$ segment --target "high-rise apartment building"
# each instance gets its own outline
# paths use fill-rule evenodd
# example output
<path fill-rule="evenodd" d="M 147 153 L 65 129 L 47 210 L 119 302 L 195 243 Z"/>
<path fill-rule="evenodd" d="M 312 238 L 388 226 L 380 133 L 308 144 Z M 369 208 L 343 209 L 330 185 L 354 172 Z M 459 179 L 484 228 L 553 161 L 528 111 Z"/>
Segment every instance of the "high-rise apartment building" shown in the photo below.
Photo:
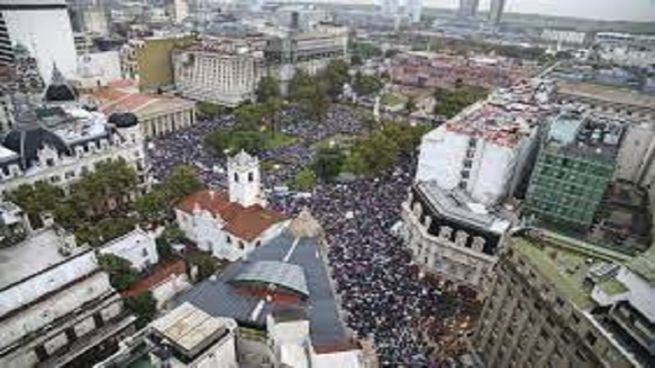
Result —
<path fill-rule="evenodd" d="M 0 65 L 12 64 L 15 59 L 14 50 L 17 45 L 23 45 L 37 61 L 39 71 L 44 80 L 50 80 L 54 63 L 66 78 L 72 78 L 75 74 L 77 59 L 70 19 L 67 10 L 67 6 L 65 0 L 0 0 L 0 47 Z"/>
<path fill-rule="evenodd" d="M 492 0 L 491 3 L 489 13 L 489 19 L 488 19 L 490 24 L 495 27 L 499 25 L 500 23 L 506 2 L 506 0 Z"/>
<path fill-rule="evenodd" d="M 655 298 L 654 248 L 634 258 L 545 231 L 531 231 L 524 236 L 509 239 L 509 247 L 497 263 L 495 283 L 487 299 L 472 341 L 475 350 L 488 368 L 503 367 L 650 367 L 655 358 L 655 310 L 652 302 Z"/>

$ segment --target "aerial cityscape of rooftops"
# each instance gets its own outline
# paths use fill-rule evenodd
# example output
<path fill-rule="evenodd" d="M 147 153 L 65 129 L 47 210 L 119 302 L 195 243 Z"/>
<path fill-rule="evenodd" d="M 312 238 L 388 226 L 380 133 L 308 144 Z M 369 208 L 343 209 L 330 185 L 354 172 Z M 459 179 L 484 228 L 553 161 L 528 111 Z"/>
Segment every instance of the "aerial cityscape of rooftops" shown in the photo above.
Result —
<path fill-rule="evenodd" d="M 655 50 L 655 2 L 644 0 L 425 0 L 0 0 L 0 367 L 161 368 L 358 368 L 655 367 Z"/>

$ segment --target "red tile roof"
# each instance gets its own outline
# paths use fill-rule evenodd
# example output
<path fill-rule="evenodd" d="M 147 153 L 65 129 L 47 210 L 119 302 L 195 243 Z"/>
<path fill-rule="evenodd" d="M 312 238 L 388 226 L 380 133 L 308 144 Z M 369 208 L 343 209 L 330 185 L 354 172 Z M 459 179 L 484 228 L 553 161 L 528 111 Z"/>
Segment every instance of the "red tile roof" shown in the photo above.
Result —
<path fill-rule="evenodd" d="M 159 264 L 152 270 L 148 276 L 137 281 L 137 282 L 121 293 L 122 297 L 129 297 L 141 295 L 147 291 L 153 289 L 169 278 L 172 275 L 178 275 L 186 273 L 186 264 L 182 259 L 178 259 Z"/>
<path fill-rule="evenodd" d="M 177 208 L 187 213 L 192 214 L 196 206 L 211 213 L 216 216 L 220 216 L 226 223 L 224 230 L 245 241 L 251 241 L 255 239 L 271 226 L 286 219 L 283 214 L 264 208 L 259 205 L 253 205 L 248 207 L 244 207 L 240 204 L 235 202 L 230 202 L 227 194 L 222 191 L 208 190 L 204 190 L 192 194 L 183 199 L 177 206 Z"/>

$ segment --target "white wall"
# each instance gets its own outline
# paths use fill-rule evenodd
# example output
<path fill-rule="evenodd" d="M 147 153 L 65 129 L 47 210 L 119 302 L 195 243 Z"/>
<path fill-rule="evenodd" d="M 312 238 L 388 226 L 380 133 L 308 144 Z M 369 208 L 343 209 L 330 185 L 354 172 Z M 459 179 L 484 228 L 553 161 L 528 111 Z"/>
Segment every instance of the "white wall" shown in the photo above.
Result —
<path fill-rule="evenodd" d="M 324 354 L 317 354 L 312 351 L 311 357 L 311 367 L 314 368 L 358 368 L 364 366 L 363 352 L 360 350 L 350 350 L 346 351 Z"/>
<path fill-rule="evenodd" d="M 468 136 L 447 131 L 445 127 L 443 126 L 430 132 L 423 137 L 420 152 L 416 178 L 419 181 L 436 180 L 441 188 L 450 189 L 457 187 L 461 177 L 461 171 L 466 154 L 469 140 Z"/>
<path fill-rule="evenodd" d="M 141 229 L 137 229 L 106 244 L 100 250 L 100 254 L 112 254 L 125 259 L 131 262 L 133 267 L 139 271 L 142 271 L 150 265 L 153 265 L 159 262 L 159 258 L 155 241 L 153 237 Z"/>
<path fill-rule="evenodd" d="M 3 12 L 4 17 L 9 33 L 12 44 L 19 42 L 24 45 L 37 60 L 40 73 L 47 84 L 50 80 L 53 62 L 56 62 L 57 66 L 66 78 L 71 78 L 75 75 L 76 67 L 76 53 L 70 20 L 66 9 L 48 9 L 44 10 L 8 10 Z"/>
<path fill-rule="evenodd" d="M 45 272 L 35 276 L 0 293 L 0 315 L 3 315 L 21 306 L 29 303 L 46 294 L 55 290 L 96 270 L 98 266 L 95 256 L 92 252 L 88 252 L 59 265 Z"/>

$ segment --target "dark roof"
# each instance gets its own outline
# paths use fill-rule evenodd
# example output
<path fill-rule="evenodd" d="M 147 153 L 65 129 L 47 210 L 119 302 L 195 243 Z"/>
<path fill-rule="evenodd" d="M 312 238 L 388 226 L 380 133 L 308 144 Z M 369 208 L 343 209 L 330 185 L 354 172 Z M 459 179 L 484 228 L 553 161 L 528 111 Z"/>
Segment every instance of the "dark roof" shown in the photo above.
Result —
<path fill-rule="evenodd" d="M 135 114 L 128 112 L 123 113 L 112 113 L 108 119 L 108 123 L 112 124 L 118 128 L 126 128 L 138 125 L 138 119 Z"/>
<path fill-rule="evenodd" d="M 57 67 L 53 64 L 52 78 L 51 82 L 48 86 L 45 93 L 44 99 L 48 102 L 56 102 L 75 101 L 77 98 L 77 94 L 75 90 L 65 79 Z"/>
<path fill-rule="evenodd" d="M 264 329 L 266 328 L 266 316 L 280 309 L 284 304 L 275 300 L 266 303 L 255 320 L 250 317 L 263 297 L 246 292 L 238 285 L 229 282 L 256 261 L 282 261 L 293 246 L 294 238 L 287 231 L 252 251 L 248 256 L 247 261 L 240 260 L 231 264 L 215 279 L 207 279 L 175 299 L 176 304 L 188 302 L 212 315 L 234 318 L 239 324 Z M 311 340 L 313 346 L 329 346 L 342 344 L 350 340 L 339 314 L 338 309 L 327 270 L 322 257 L 316 257 L 321 251 L 319 241 L 315 238 L 301 238 L 288 259 L 288 263 L 301 266 L 305 274 L 309 296 L 306 300 L 299 300 L 295 306 L 306 310 L 309 315 Z"/>
<path fill-rule="evenodd" d="M 19 154 L 21 158 L 21 167 L 24 169 L 31 167 L 33 161 L 38 158 L 37 154 L 39 150 L 43 148 L 47 145 L 53 147 L 60 154 L 70 154 L 70 149 L 61 138 L 52 132 L 42 127 L 37 126 L 29 129 L 18 129 L 10 131 L 4 138 L 1 143 L 1 145 Z"/>

